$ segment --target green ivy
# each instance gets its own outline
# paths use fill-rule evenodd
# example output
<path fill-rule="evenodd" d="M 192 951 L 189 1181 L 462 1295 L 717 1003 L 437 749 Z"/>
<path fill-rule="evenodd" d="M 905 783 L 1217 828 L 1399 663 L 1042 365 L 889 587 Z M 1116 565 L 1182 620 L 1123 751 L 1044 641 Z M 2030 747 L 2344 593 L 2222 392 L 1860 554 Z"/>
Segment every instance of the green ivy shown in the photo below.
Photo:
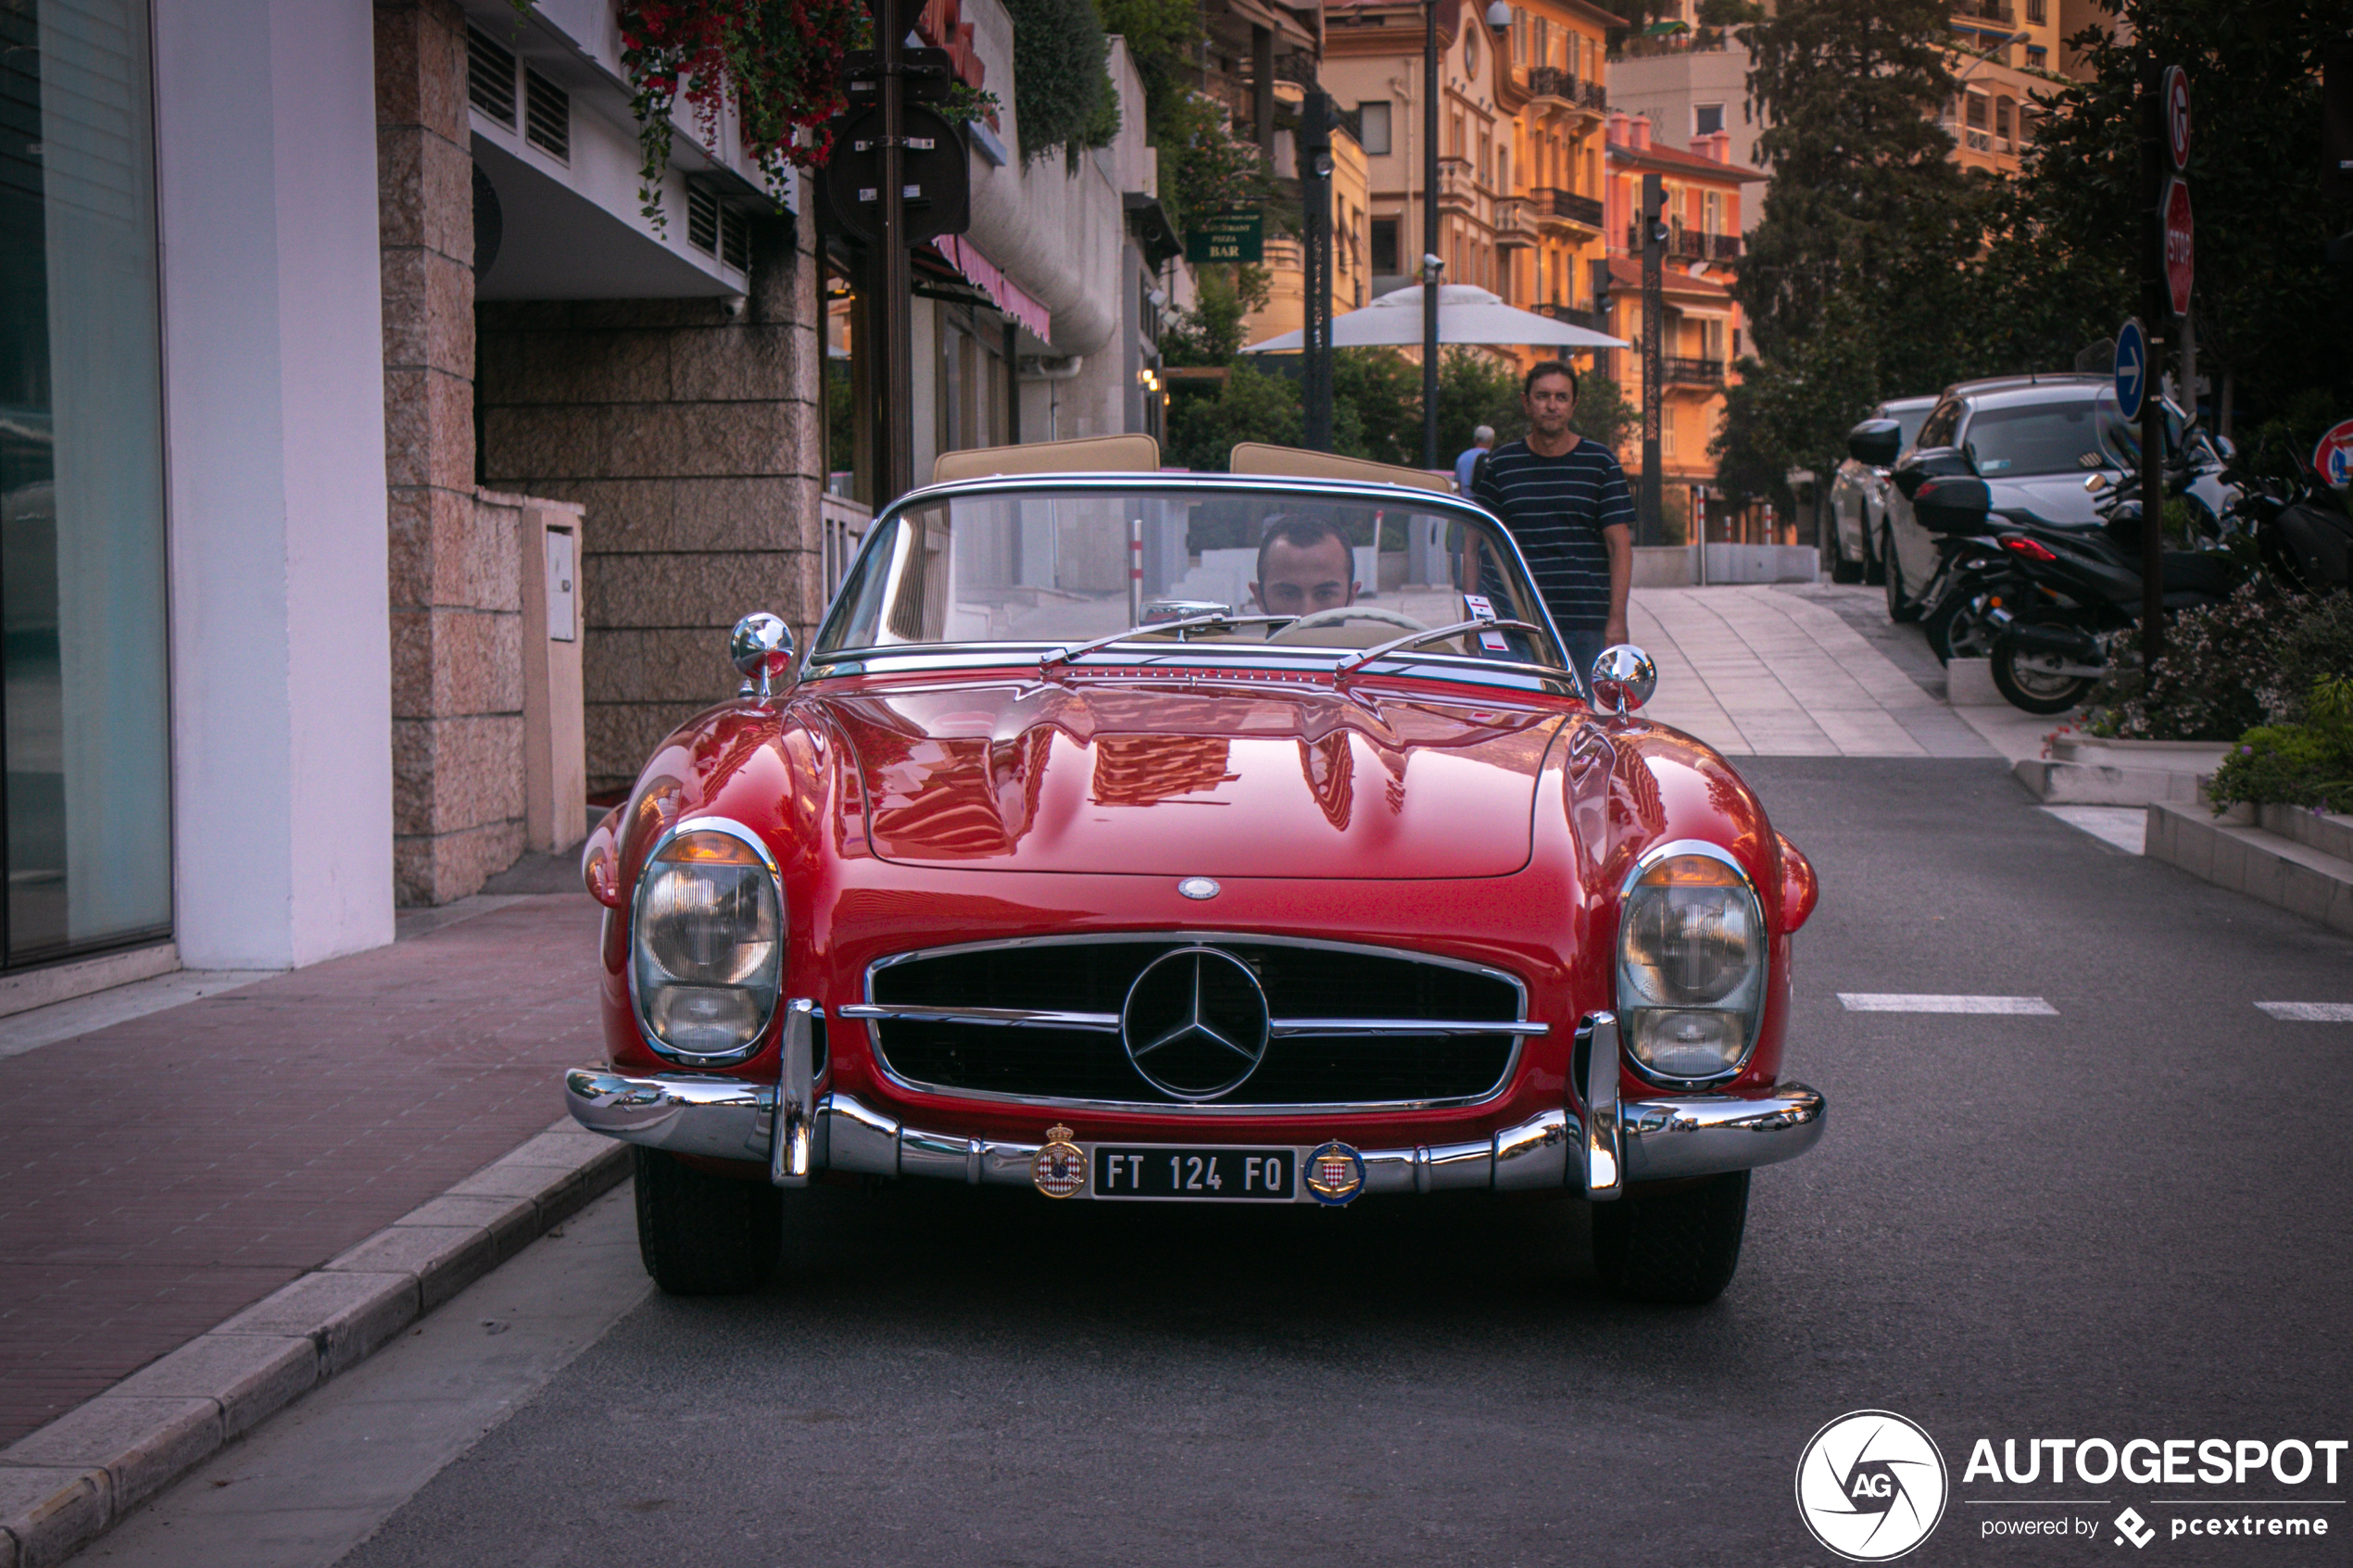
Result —
<path fill-rule="evenodd" d="M 1120 128 L 1118 96 L 1108 74 L 1108 42 L 1092 0 L 1008 0 L 1007 7 L 1014 31 L 1014 99 L 1021 153 L 1026 162 L 1037 162 L 1057 148 L 1063 149 L 1074 172 L 1082 148 L 1108 145 Z"/>

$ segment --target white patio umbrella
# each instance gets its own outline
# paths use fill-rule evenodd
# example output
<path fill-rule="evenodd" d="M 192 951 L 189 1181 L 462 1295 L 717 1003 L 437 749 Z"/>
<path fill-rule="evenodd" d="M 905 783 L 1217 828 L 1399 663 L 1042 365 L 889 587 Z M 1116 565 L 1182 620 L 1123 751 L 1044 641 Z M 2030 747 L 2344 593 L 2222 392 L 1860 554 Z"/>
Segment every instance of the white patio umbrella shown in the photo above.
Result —
<path fill-rule="evenodd" d="M 1492 292 L 1468 284 L 1441 284 L 1439 323 L 1441 345 L 1520 345 L 1567 348 L 1618 348 L 1631 346 L 1625 340 L 1506 305 Z M 1340 314 L 1333 320 L 1334 347 L 1378 345 L 1418 346 L 1423 342 L 1422 285 L 1416 283 L 1382 295 L 1365 307 Z M 1243 348 L 1250 355 L 1300 352 L 1303 346 L 1303 330 L 1286 332 Z"/>

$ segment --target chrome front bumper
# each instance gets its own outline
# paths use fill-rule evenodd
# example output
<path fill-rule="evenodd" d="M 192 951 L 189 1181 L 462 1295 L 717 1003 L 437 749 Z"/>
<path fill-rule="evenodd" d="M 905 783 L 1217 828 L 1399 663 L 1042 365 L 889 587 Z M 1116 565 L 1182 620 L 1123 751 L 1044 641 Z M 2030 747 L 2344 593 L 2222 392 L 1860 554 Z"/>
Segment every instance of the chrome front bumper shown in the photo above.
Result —
<path fill-rule="evenodd" d="M 1827 1110 L 1822 1096 L 1806 1085 L 1781 1084 L 1758 1096 L 1696 1094 L 1617 1101 L 1615 1022 L 1600 1015 L 1588 1059 L 1590 1119 L 1573 1106 L 1546 1111 L 1485 1138 L 1451 1144 L 1362 1149 L 1368 1193 L 1420 1193 L 1462 1189 L 1529 1190 L 1574 1185 L 1597 1200 L 1618 1197 L 1627 1183 L 1667 1180 L 1748 1169 L 1795 1158 L 1819 1141 Z M 803 1185 L 818 1171 L 960 1179 L 970 1184 L 1029 1185 L 1038 1144 L 968 1137 L 906 1125 L 843 1092 L 814 1094 L 809 1050 L 810 1003 L 795 1002 L 786 1019 L 783 1083 L 771 1085 L 710 1074 L 636 1075 L 584 1067 L 565 1074 L 566 1104 L 580 1125 L 606 1135 L 678 1153 L 766 1163 L 778 1185 Z"/>

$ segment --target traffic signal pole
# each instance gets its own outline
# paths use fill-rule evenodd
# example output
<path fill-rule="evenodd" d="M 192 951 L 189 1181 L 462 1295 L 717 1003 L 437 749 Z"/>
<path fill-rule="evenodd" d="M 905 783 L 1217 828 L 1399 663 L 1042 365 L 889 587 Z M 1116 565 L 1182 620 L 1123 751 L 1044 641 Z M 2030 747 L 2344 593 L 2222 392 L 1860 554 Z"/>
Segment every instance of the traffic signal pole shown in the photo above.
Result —
<path fill-rule="evenodd" d="M 1643 175 L 1640 221 L 1642 232 L 1642 291 L 1643 318 L 1641 349 L 1642 368 L 1642 479 L 1636 530 L 1638 545 L 1655 546 L 1663 543 L 1663 271 L 1667 233 L 1663 220 L 1664 193 L 1662 177 L 1655 172 Z"/>
<path fill-rule="evenodd" d="M 904 74 L 905 0 L 872 0 L 881 81 L 882 128 L 879 241 L 871 252 L 870 271 L 875 297 L 869 306 L 881 373 L 873 378 L 877 512 L 912 488 L 912 262 L 904 236 Z"/>

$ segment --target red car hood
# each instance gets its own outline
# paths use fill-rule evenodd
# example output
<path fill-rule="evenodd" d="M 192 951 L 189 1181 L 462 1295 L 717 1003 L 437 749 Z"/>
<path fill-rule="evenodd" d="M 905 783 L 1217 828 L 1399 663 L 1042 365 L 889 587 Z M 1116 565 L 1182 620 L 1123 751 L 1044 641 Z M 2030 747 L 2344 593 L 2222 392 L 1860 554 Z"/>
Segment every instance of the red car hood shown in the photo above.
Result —
<path fill-rule="evenodd" d="M 1561 714 L 1292 689 L 1013 683 L 864 691 L 824 702 L 847 741 L 862 789 L 842 793 L 875 854 L 893 861 L 967 869 L 1185 876 L 1381 879 L 1489 877 L 1513 873 L 1529 861 L 1536 775 Z"/>

